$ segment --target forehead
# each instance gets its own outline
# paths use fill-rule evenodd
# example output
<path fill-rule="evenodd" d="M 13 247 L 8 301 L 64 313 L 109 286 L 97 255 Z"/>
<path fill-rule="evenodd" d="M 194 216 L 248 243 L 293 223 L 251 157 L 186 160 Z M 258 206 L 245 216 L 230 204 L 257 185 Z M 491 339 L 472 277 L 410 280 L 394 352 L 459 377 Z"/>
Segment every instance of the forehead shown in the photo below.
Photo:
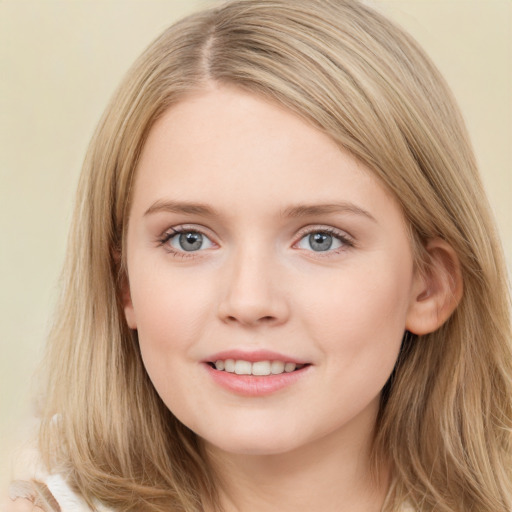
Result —
<path fill-rule="evenodd" d="M 278 208 L 282 209 L 297 203 L 329 203 L 348 200 L 358 203 L 377 206 L 381 202 L 394 202 L 393 198 L 364 165 L 337 145 L 330 137 L 295 114 L 277 104 L 232 87 L 218 87 L 190 95 L 169 109 L 152 128 L 140 159 L 135 184 L 134 207 L 170 196 L 174 199 L 191 200 L 240 211 L 252 208 L 255 213 L 261 209 Z"/>

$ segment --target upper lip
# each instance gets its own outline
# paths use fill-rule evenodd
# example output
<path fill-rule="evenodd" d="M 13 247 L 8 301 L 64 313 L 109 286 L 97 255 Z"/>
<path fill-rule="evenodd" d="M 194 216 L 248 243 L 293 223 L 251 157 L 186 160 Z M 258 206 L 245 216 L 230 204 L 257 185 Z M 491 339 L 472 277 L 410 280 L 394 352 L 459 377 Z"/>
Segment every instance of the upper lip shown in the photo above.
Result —
<path fill-rule="evenodd" d="M 215 362 L 219 360 L 225 360 L 229 359 L 238 360 L 242 360 L 250 362 L 267 361 L 277 361 L 288 362 L 298 364 L 308 364 L 308 361 L 300 359 L 294 356 L 287 355 L 272 351 L 262 349 L 251 351 L 236 349 L 227 350 L 216 353 L 210 356 L 205 362 Z"/>

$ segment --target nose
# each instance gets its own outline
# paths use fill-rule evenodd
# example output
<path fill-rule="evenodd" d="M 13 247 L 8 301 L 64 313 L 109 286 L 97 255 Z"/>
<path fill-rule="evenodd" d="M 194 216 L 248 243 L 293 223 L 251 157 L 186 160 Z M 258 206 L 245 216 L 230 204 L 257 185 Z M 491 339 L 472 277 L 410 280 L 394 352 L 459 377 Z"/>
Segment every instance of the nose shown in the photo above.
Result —
<path fill-rule="evenodd" d="M 279 325 L 285 323 L 289 316 L 289 305 L 282 284 L 282 271 L 272 257 L 259 254 L 257 250 L 250 251 L 246 250 L 234 257 L 230 262 L 222 288 L 224 292 L 219 305 L 218 314 L 221 320 L 226 323 L 237 324 L 247 327 L 253 327 L 265 325 Z"/>

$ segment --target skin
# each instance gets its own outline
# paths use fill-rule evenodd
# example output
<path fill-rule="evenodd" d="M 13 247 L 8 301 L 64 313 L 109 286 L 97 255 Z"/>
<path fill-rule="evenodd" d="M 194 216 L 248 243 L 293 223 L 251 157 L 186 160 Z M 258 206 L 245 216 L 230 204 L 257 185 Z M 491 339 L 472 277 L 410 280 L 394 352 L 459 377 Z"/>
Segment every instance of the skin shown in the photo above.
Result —
<path fill-rule="evenodd" d="M 35 506 L 32 502 L 27 499 L 19 498 L 13 501 L 9 498 L 5 497 L 0 504 L 2 506 L 2 510 L 5 510 L 7 512 L 45 512 L 40 508 Z"/>
<path fill-rule="evenodd" d="M 34 504 L 28 500 L 19 498 L 14 501 L 15 502 L 10 502 L 6 501 L 7 510 L 10 512 L 45 512 L 41 508 L 34 506 Z"/>
<path fill-rule="evenodd" d="M 395 364 L 404 331 L 429 331 L 447 315 L 434 300 L 440 293 L 415 273 L 412 250 L 403 216 L 396 201 L 365 167 L 310 124 L 277 105 L 237 89 L 213 85 L 173 106 L 151 129 L 137 172 L 127 234 L 127 285 L 123 297 L 127 322 L 132 329 L 137 329 L 144 363 L 156 390 L 173 413 L 203 439 L 210 460 L 220 476 L 222 500 L 227 511 L 274 510 L 379 511 L 388 485 L 385 465 L 377 484 L 369 478 L 369 452 L 381 391 Z M 223 389 L 213 381 L 203 362 L 214 353 L 234 349 L 245 351 L 268 349 L 295 357 L 311 365 L 294 384 L 267 396 L 247 397 Z M 204 241 L 200 250 L 185 252 L 171 229 L 202 232 Z M 308 235 L 333 230 L 333 250 L 313 251 Z M 336 211 L 296 211 L 298 205 L 344 205 Z M 205 205 L 211 212 L 175 209 L 178 202 Z M 432 244 L 435 251 L 448 254 L 441 244 Z"/>

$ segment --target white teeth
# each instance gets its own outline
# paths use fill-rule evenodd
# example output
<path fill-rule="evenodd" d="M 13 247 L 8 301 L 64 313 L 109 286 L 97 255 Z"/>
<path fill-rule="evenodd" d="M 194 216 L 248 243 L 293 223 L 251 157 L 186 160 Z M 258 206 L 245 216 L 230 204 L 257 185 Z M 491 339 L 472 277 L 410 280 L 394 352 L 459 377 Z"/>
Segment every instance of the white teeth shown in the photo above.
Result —
<path fill-rule="evenodd" d="M 288 363 L 290 362 L 286 363 L 284 368 L 285 372 L 289 373 L 294 371 L 296 368 L 296 364 L 294 363 Z"/>
<path fill-rule="evenodd" d="M 252 374 L 254 375 L 258 375 L 262 376 L 269 375 L 271 372 L 271 365 L 269 361 L 260 361 L 252 364 Z"/>
<path fill-rule="evenodd" d="M 229 373 L 234 373 L 238 375 L 251 375 L 260 376 L 275 375 L 292 372 L 303 367 L 305 365 L 297 365 L 296 363 L 279 361 L 258 361 L 253 363 L 243 360 L 238 360 L 229 359 L 225 360 L 217 360 L 214 364 L 215 368 L 220 371 L 225 371 Z"/>
<path fill-rule="evenodd" d="M 284 372 L 285 367 L 285 363 L 281 361 L 272 361 L 271 366 L 271 373 L 274 374 L 279 374 Z"/>
<path fill-rule="evenodd" d="M 238 375 L 251 375 L 252 365 L 250 362 L 241 360 L 237 360 L 235 364 L 235 373 Z"/>

